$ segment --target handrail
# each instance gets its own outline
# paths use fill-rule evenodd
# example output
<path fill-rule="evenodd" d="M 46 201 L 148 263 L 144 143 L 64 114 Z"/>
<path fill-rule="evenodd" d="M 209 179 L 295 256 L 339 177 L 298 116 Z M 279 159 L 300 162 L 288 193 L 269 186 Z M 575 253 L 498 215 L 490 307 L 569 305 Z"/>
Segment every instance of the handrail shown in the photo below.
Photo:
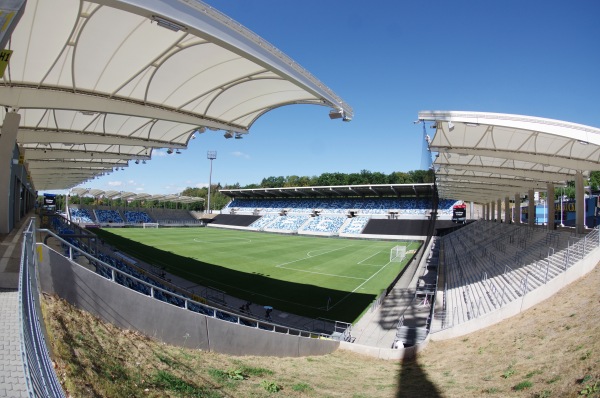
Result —
<path fill-rule="evenodd" d="M 582 236 L 570 236 L 564 249 L 560 250 L 551 246 L 542 247 L 529 241 L 527 245 L 528 249 L 535 250 L 539 247 L 541 261 L 522 261 L 528 256 L 521 251 L 510 257 L 502 258 L 497 262 L 507 262 L 511 265 L 502 264 L 495 275 L 505 278 L 510 274 L 515 275 L 521 270 L 527 272 L 513 283 L 499 277 L 497 287 L 486 270 L 481 271 L 481 282 L 489 282 L 489 287 L 492 291 L 487 295 L 491 302 L 496 308 L 496 302 L 501 307 L 514 300 L 521 298 L 538 287 L 548 283 L 600 246 L 600 227 L 596 227 L 587 234 Z M 460 280 L 464 280 L 463 272 L 464 262 L 473 261 L 474 246 L 470 249 L 464 252 L 460 256 L 453 250 L 447 251 L 445 257 L 447 265 L 452 265 Z M 464 300 L 467 306 L 467 317 L 482 315 L 488 311 L 484 308 L 480 308 L 476 297 L 472 297 L 469 287 L 464 281 L 460 286 L 465 286 L 460 301 Z M 473 225 L 470 229 L 465 228 L 455 233 L 444 237 L 444 242 L 451 242 L 453 246 L 467 248 L 461 240 L 457 240 L 457 236 L 467 237 L 475 230 L 481 230 L 482 226 Z M 514 231 L 514 236 L 518 237 L 521 247 L 534 233 L 544 232 L 543 229 L 527 227 Z M 502 246 L 486 244 L 483 248 L 477 247 L 478 252 L 491 259 L 494 253 L 489 251 L 493 246 L 498 252 Z M 545 243 L 556 243 L 559 239 L 558 234 L 550 232 L 546 237 Z M 511 291 L 512 287 L 520 298 L 511 298 L 507 293 Z M 456 312 L 458 307 L 450 303 Z M 458 325 L 461 320 L 459 315 Z"/>
<path fill-rule="evenodd" d="M 203 315 L 217 318 L 217 312 L 236 319 L 236 322 L 231 322 L 246 326 L 266 330 L 261 327 L 269 327 L 273 331 L 280 332 L 276 328 L 285 329 L 280 333 L 291 334 L 297 334 L 304 336 L 313 337 L 332 338 L 327 334 L 291 327 L 282 323 L 272 323 L 255 317 L 247 316 L 243 316 L 203 303 L 194 300 L 179 294 L 151 284 L 145 281 L 123 271 L 95 257 L 70 243 L 48 229 L 38 229 L 38 231 L 48 233 L 70 248 L 69 253 L 75 250 L 85 257 L 106 267 L 111 270 L 111 281 L 116 283 L 116 275 L 119 274 L 145 286 L 149 289 L 150 294 L 148 296 L 158 300 L 155 296 L 155 292 L 158 291 L 181 300 L 184 304 L 183 308 L 190 310 L 189 304 L 203 307 L 212 310 L 213 315 Z M 246 323 L 242 322 L 241 319 L 250 320 L 250 323 L 255 323 L 255 326 L 250 326 Z M 175 305 L 167 302 L 168 304 Z"/>
<path fill-rule="evenodd" d="M 21 257 L 19 284 L 19 310 L 21 330 L 21 350 L 27 390 L 29 397 L 45 397 L 43 398 L 66 397 L 54 370 L 46 342 L 46 331 L 40 307 L 40 293 L 36 271 L 35 217 L 33 218 L 24 234 Z"/>

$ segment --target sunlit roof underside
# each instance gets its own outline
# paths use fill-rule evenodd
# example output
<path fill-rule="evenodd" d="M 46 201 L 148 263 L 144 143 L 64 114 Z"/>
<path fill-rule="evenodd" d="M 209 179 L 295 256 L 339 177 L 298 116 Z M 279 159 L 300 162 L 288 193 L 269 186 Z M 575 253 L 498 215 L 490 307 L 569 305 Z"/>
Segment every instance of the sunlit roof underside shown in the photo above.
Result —
<path fill-rule="evenodd" d="M 440 197 L 485 203 L 530 190 L 545 191 L 548 183 L 562 185 L 574 180 L 577 170 L 586 175 L 589 171 L 600 170 L 600 129 L 578 124 L 549 119 L 517 115 L 455 111 L 421 111 L 418 120 L 432 123 L 435 133 L 429 148 L 437 154 L 434 165 Z"/>
<path fill-rule="evenodd" d="M 0 89 L 0 105 L 21 113 L 21 127 L 17 140 L 27 163 L 31 162 L 30 173 L 35 187 L 40 190 L 70 188 L 134 159 L 149 160 L 153 148 L 184 148 L 194 132 L 209 129 L 245 134 L 259 117 L 270 110 L 290 104 L 317 104 L 340 111 L 349 120 L 353 110 L 327 87 L 272 45 L 213 8 L 195 0 L 101 0 L 92 2 L 76 0 L 28 0 L 25 12 L 8 45 L 14 52 Z M 2 109 L 0 115 L 3 121 L 6 110 Z"/>

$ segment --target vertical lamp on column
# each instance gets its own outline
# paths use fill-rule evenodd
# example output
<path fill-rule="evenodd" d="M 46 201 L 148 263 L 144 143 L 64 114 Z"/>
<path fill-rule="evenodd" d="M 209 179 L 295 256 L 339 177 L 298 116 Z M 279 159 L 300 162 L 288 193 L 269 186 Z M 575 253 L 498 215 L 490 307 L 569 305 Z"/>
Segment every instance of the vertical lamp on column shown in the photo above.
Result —
<path fill-rule="evenodd" d="M 211 191 L 212 168 L 212 162 L 217 156 L 217 152 L 215 151 L 207 151 L 207 157 L 210 161 L 210 168 L 209 181 L 208 192 L 207 205 L 207 209 L 208 213 L 211 213 L 210 203 Z"/>

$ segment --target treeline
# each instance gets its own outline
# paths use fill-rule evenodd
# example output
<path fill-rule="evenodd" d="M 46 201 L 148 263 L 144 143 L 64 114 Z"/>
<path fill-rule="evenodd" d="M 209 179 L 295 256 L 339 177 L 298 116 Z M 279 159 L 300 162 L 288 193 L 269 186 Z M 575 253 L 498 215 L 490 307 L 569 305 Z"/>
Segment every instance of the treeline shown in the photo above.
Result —
<path fill-rule="evenodd" d="M 394 172 L 387 174 L 362 170 L 358 173 L 324 173 L 319 176 L 274 176 L 263 178 L 260 184 L 253 183 L 243 186 L 238 183 L 229 185 L 214 184 L 211 188 L 211 196 L 210 205 L 212 209 L 221 209 L 229 202 L 230 198 L 219 192 L 222 189 L 250 189 L 271 188 L 325 186 L 346 185 L 387 184 L 429 183 L 433 182 L 434 175 L 432 170 L 417 170 L 406 172 Z M 180 194 L 185 196 L 207 198 L 208 192 L 208 187 L 198 188 L 194 188 L 188 187 Z M 197 204 L 203 208 L 205 204 Z"/>
<path fill-rule="evenodd" d="M 389 174 L 385 174 L 380 172 L 373 172 L 366 170 L 362 170 L 358 173 L 324 173 L 319 176 L 308 177 L 304 176 L 300 177 L 294 175 L 285 177 L 281 176 L 264 178 L 258 186 L 249 186 L 246 188 L 270 188 L 293 187 L 328 186 L 341 185 L 389 184 L 429 183 L 434 182 L 434 174 L 432 170 L 417 170 L 406 172 L 393 172 Z"/>

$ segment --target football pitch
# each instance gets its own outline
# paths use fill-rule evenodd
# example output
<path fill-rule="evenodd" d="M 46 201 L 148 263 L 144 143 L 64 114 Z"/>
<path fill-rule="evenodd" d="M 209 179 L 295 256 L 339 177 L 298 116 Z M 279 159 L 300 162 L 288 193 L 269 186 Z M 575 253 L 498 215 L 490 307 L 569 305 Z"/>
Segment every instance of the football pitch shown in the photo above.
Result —
<path fill-rule="evenodd" d="M 131 228 L 94 230 L 102 239 L 126 253 L 143 261 L 187 280 L 191 285 L 196 284 L 221 290 L 230 295 L 259 304 L 272 306 L 279 310 L 309 317 L 355 322 L 377 296 L 388 286 L 412 258 L 414 253 L 421 245 L 421 241 L 387 241 L 280 235 L 256 232 L 214 228 L 167 228 L 153 229 Z M 390 262 L 390 250 L 397 245 L 406 245 L 406 258 L 400 262 Z"/>

